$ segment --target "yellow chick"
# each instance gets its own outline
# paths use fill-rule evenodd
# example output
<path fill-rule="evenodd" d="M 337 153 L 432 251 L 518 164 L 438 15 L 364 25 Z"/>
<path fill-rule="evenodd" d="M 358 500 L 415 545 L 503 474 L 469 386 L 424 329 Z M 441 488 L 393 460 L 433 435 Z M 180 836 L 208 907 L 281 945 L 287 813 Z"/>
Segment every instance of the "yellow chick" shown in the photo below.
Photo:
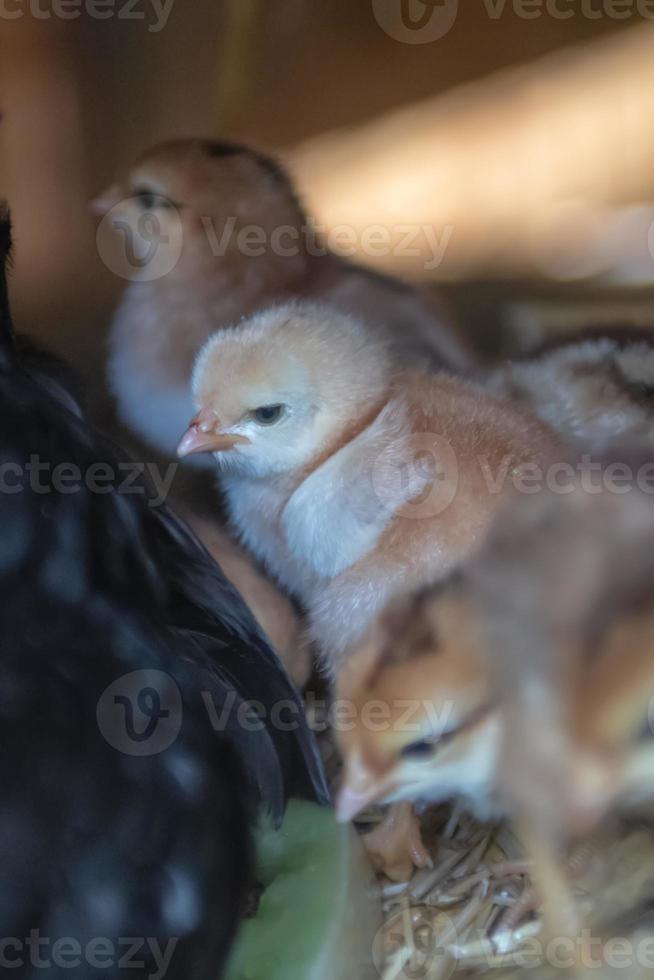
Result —
<path fill-rule="evenodd" d="M 214 335 L 201 352 L 194 371 L 193 388 L 198 413 L 179 445 L 180 456 L 206 451 L 215 455 L 232 524 L 243 542 L 291 595 L 295 595 L 307 610 L 312 638 L 321 650 L 328 673 L 337 674 L 349 651 L 390 599 L 440 578 L 477 547 L 521 463 L 539 460 L 556 445 L 548 430 L 523 412 L 493 398 L 478 387 L 448 376 L 396 372 L 388 348 L 366 324 L 323 306 L 292 304 L 264 311 L 242 325 Z"/>
<path fill-rule="evenodd" d="M 191 414 L 190 372 L 198 352 L 212 334 L 276 302 L 298 297 L 326 301 L 342 310 L 370 318 L 378 334 L 394 342 L 398 357 L 424 364 L 461 368 L 469 363 L 468 354 L 449 327 L 441 307 L 430 294 L 354 264 L 331 252 L 313 228 L 286 173 L 276 161 L 250 148 L 229 142 L 194 139 L 166 143 L 146 152 L 123 181 L 108 189 L 92 203 L 96 213 L 109 214 L 112 225 L 123 237 L 126 254 L 134 253 L 125 274 L 132 276 L 114 318 L 110 334 L 109 380 L 122 420 L 154 448 L 173 456 L 177 437 Z"/>

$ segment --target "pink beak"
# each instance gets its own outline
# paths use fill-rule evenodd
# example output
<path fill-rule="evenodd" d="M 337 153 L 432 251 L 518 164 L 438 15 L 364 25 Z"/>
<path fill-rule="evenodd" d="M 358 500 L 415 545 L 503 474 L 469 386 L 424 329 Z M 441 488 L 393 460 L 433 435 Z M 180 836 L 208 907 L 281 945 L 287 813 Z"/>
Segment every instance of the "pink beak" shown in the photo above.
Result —
<path fill-rule="evenodd" d="M 106 215 L 110 210 L 122 200 L 124 196 L 119 185 L 115 184 L 108 188 L 96 197 L 90 201 L 89 206 L 92 213 L 102 216 Z"/>
<path fill-rule="evenodd" d="M 348 823 L 369 806 L 379 800 L 381 795 L 379 788 L 371 785 L 358 789 L 352 789 L 346 783 L 340 791 L 336 803 L 336 818 L 339 823 Z"/>
<path fill-rule="evenodd" d="M 190 423 L 177 448 L 178 457 L 183 458 L 193 454 L 206 453 L 212 453 L 232 450 L 238 444 L 247 444 L 251 441 L 244 436 L 221 432 L 218 421 L 212 413 L 200 412 Z"/>

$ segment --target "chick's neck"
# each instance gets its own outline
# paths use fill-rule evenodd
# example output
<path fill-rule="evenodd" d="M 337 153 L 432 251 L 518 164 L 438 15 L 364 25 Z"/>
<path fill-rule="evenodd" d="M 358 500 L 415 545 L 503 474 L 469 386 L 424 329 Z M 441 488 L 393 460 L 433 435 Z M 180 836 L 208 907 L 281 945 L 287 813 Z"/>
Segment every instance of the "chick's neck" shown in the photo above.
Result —
<path fill-rule="evenodd" d="M 294 486 L 298 486 L 329 459 L 365 431 L 377 418 L 388 402 L 390 397 L 390 389 L 385 391 L 375 400 L 362 409 L 355 419 L 350 420 L 331 434 L 328 440 L 322 444 L 321 448 L 305 465 L 299 473 Z"/>

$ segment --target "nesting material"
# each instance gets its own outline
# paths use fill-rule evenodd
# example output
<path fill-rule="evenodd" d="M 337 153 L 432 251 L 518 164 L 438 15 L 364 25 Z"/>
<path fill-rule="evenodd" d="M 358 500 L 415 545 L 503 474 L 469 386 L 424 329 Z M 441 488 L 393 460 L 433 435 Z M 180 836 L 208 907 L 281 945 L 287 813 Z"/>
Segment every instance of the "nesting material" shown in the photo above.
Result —
<path fill-rule="evenodd" d="M 424 819 L 424 835 L 433 857 L 434 869 L 417 871 L 407 884 L 395 884 L 381 878 L 384 922 L 372 954 L 382 980 L 455 980 L 488 974 L 500 980 L 527 975 L 545 980 L 575 967 L 577 976 L 651 978 L 654 967 L 654 928 L 647 918 L 654 896 L 654 830 L 641 826 L 621 834 L 621 840 L 597 839 L 577 845 L 568 859 L 571 885 L 583 927 L 579 936 L 546 937 L 538 912 L 538 900 L 529 875 L 530 868 L 519 841 L 506 825 L 483 826 L 467 815 L 451 815 L 447 808 L 439 808 Z M 379 819 L 379 814 L 368 814 L 362 826 L 363 832 Z"/>

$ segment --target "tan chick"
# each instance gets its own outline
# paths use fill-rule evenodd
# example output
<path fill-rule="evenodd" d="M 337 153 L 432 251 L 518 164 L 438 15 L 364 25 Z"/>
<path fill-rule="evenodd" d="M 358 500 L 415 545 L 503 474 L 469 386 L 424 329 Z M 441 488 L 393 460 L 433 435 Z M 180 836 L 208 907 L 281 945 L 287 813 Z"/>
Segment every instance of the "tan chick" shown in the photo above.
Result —
<path fill-rule="evenodd" d="M 569 441 L 600 444 L 619 437 L 654 440 L 654 332 L 635 327 L 609 332 L 601 330 L 585 332 L 561 342 L 546 345 L 535 353 L 506 362 L 491 374 L 487 382 L 489 390 L 525 405 Z"/>
<path fill-rule="evenodd" d="M 517 825 L 530 854 L 552 928 L 573 917 L 560 861 L 569 843 L 610 818 L 654 802 L 654 465 L 650 454 L 617 450 L 585 461 L 571 493 L 545 489 L 536 494 L 516 495 L 504 509 L 477 555 L 448 582 L 391 607 L 374 626 L 341 675 L 338 694 L 354 704 L 356 724 L 339 735 L 346 766 L 338 807 L 342 820 L 374 802 L 462 799 L 480 817 L 508 814 Z M 383 860 L 415 850 L 415 827 L 405 822 L 404 837 L 383 826 L 375 845 Z M 365 705 L 388 705 L 386 725 L 365 723 Z"/>
<path fill-rule="evenodd" d="M 498 785 L 505 800 L 558 845 L 572 834 L 588 831 L 611 812 L 620 812 L 654 796 L 654 560 L 654 466 L 651 453 L 639 455 L 619 450 L 591 461 L 608 479 L 602 492 L 579 488 L 569 495 L 548 491 L 518 500 L 492 531 L 478 560 L 470 566 L 470 585 L 492 679 L 493 697 L 503 712 L 502 765 Z M 619 482 L 611 486 L 616 465 L 621 466 Z"/>
<path fill-rule="evenodd" d="M 521 499 L 491 533 L 479 561 L 471 566 L 471 587 L 488 661 L 493 695 L 502 716 L 501 764 L 497 775 L 497 793 L 516 824 L 535 865 L 534 876 L 544 900 L 544 914 L 550 933 L 561 931 L 576 918 L 561 861 L 568 844 L 608 821 L 654 801 L 654 505 L 654 468 L 651 450 L 633 454 L 619 447 L 586 463 L 587 475 L 594 466 L 593 489 L 582 480 L 573 494 L 550 491 Z M 601 471 L 603 491 L 597 491 Z"/>
<path fill-rule="evenodd" d="M 383 823 L 363 839 L 375 866 L 393 880 L 408 880 L 414 868 L 429 864 L 412 804 L 459 800 L 484 821 L 502 812 L 495 793 L 500 737 L 499 716 L 490 694 L 487 664 L 478 634 L 465 578 L 457 571 L 443 583 L 390 603 L 369 629 L 363 642 L 351 655 L 337 680 L 337 698 L 346 723 L 336 727 L 336 734 L 345 764 L 337 804 L 337 818 L 345 823 L 373 804 L 391 804 Z"/>
<path fill-rule="evenodd" d="M 460 368 L 468 365 L 469 357 L 445 321 L 443 311 L 428 290 L 421 291 L 352 263 L 329 251 L 314 231 L 286 172 L 276 161 L 248 147 L 226 142 L 196 139 L 168 142 L 145 153 L 122 182 L 108 189 L 92 203 L 96 213 L 111 214 L 112 225 L 125 237 L 125 248 L 134 252 L 132 277 L 114 317 L 110 335 L 109 380 L 122 420 L 150 445 L 173 456 L 177 438 L 191 414 L 190 372 L 198 352 L 212 334 L 274 303 L 293 298 L 315 299 L 371 320 L 379 336 L 390 339 L 404 360 Z M 178 258 L 169 269 L 170 255 Z"/>
<path fill-rule="evenodd" d="M 244 543 L 289 593 L 297 597 L 308 612 L 312 639 L 317 643 L 329 674 L 336 676 L 349 651 L 392 597 L 407 593 L 443 576 L 479 545 L 496 510 L 522 463 L 539 460 L 556 444 L 547 429 L 524 412 L 493 398 L 476 386 L 448 376 L 396 372 L 388 349 L 363 322 L 319 305 L 293 304 L 265 311 L 240 326 L 216 334 L 203 349 L 195 367 L 193 389 L 198 413 L 179 446 L 179 454 L 214 453 L 233 526 Z"/>

